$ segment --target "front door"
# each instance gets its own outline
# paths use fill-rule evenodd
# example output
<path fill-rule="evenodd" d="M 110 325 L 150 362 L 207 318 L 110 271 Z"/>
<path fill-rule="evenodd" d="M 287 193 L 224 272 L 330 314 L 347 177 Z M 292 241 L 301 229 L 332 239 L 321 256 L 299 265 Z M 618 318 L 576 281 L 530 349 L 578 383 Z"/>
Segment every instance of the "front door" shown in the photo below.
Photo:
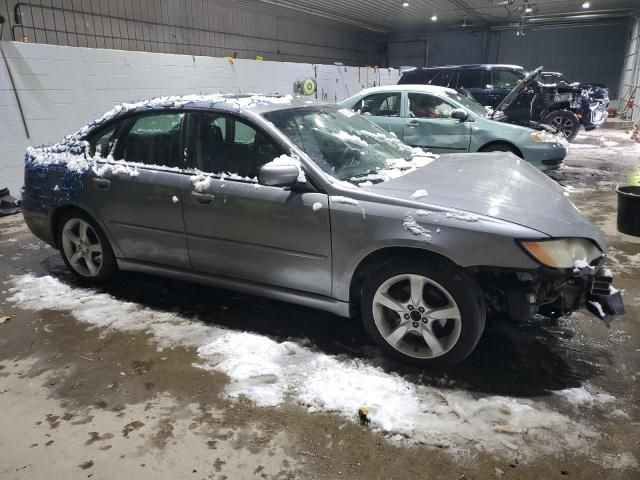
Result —
<path fill-rule="evenodd" d="M 209 112 L 192 112 L 188 119 L 188 156 L 190 164 L 205 173 L 185 178 L 183 187 L 185 227 L 192 266 L 198 271 L 328 296 L 331 292 L 331 244 L 328 199 L 326 194 L 313 191 L 302 192 L 284 188 L 260 185 L 257 181 L 258 168 L 284 153 L 281 147 L 259 128 L 232 115 Z"/>
<path fill-rule="evenodd" d="M 122 160 L 126 163 L 99 162 L 87 180 L 86 191 L 90 201 L 126 259 L 181 268 L 190 268 L 184 230 L 180 186 L 184 176 L 179 170 L 183 163 L 182 142 L 182 127 L 185 114 L 178 112 L 159 113 L 140 115 L 121 121 L 115 126 L 100 131 L 89 139 L 91 154 L 104 157 L 112 153 L 114 160 Z M 176 168 L 172 172 L 167 167 Z"/>
<path fill-rule="evenodd" d="M 401 92 L 382 92 L 369 95 L 360 99 L 352 109 L 362 115 L 368 120 L 378 125 L 387 131 L 394 133 L 397 137 L 401 139 L 404 132 L 403 128 L 402 109 L 402 96 Z"/>
<path fill-rule="evenodd" d="M 470 122 L 462 122 L 450 117 L 456 107 L 444 100 L 434 95 L 421 93 L 408 93 L 409 105 L 408 114 L 404 119 L 404 128 L 403 141 L 412 146 L 426 148 L 433 153 L 444 153 L 467 152 L 470 144 L 471 132 Z"/>

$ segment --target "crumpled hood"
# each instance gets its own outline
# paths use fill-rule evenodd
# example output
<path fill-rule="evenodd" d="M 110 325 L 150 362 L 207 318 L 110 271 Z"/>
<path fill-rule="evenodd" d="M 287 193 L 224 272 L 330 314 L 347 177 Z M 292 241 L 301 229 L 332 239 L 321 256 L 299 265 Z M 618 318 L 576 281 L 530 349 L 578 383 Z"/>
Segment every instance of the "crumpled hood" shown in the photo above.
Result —
<path fill-rule="evenodd" d="M 365 191 L 408 200 L 418 190 L 425 189 L 429 196 L 416 200 L 430 205 L 453 208 L 496 218 L 531 228 L 553 237 L 583 237 L 595 240 L 602 249 L 606 251 L 606 243 L 597 228 L 580 213 L 567 196 L 563 188 L 536 168 L 512 154 L 492 152 L 492 153 L 453 154 L 445 155 L 418 170 L 388 181 L 364 188 Z"/>

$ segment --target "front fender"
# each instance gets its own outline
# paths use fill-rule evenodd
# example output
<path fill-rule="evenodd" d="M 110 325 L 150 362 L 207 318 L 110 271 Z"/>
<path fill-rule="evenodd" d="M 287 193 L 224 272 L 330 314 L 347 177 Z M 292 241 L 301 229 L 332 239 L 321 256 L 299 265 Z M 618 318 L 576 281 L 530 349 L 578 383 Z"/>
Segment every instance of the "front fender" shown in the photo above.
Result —
<path fill-rule="evenodd" d="M 332 248 L 333 252 L 333 284 L 332 297 L 342 301 L 348 301 L 351 281 L 356 270 L 362 261 L 376 251 L 391 247 L 405 248 L 409 251 L 429 251 L 445 257 L 461 267 L 489 265 L 499 267 L 531 269 L 540 266 L 515 243 L 515 238 L 536 238 L 545 237 L 540 232 L 504 221 L 479 215 L 468 215 L 448 216 L 443 212 L 423 210 L 360 200 L 357 204 L 331 203 Z"/>

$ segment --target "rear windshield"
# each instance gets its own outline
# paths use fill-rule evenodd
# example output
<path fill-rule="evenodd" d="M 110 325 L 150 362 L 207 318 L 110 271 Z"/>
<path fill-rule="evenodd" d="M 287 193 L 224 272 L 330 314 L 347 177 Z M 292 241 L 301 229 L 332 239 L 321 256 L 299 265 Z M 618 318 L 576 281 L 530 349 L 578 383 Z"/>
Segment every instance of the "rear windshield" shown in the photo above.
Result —
<path fill-rule="evenodd" d="M 438 72 L 438 70 L 423 70 L 417 69 L 404 73 L 398 83 L 399 84 L 428 84 L 431 80 Z"/>

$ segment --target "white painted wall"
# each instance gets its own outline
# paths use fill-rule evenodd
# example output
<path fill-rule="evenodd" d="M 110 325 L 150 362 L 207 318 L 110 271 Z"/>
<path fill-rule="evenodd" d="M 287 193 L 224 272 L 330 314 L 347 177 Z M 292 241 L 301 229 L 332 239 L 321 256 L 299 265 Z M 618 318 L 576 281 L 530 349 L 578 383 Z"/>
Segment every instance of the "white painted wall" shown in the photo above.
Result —
<path fill-rule="evenodd" d="M 286 94 L 293 93 L 293 82 L 307 78 L 317 78 L 319 99 L 323 96 L 330 101 L 338 101 L 369 86 L 395 84 L 399 78 L 399 70 L 262 61 L 236 59 L 233 63 L 224 58 L 70 47 L 16 42 L 1 42 L 8 61 L 24 111 L 31 138 L 26 138 L 15 98 L 4 62 L 0 62 L 0 187 L 7 186 L 17 196 L 22 185 L 22 169 L 25 149 L 30 145 L 40 145 L 54 142 L 73 132 L 119 103 L 135 101 L 155 96 L 199 93 L 243 93 Z"/>

